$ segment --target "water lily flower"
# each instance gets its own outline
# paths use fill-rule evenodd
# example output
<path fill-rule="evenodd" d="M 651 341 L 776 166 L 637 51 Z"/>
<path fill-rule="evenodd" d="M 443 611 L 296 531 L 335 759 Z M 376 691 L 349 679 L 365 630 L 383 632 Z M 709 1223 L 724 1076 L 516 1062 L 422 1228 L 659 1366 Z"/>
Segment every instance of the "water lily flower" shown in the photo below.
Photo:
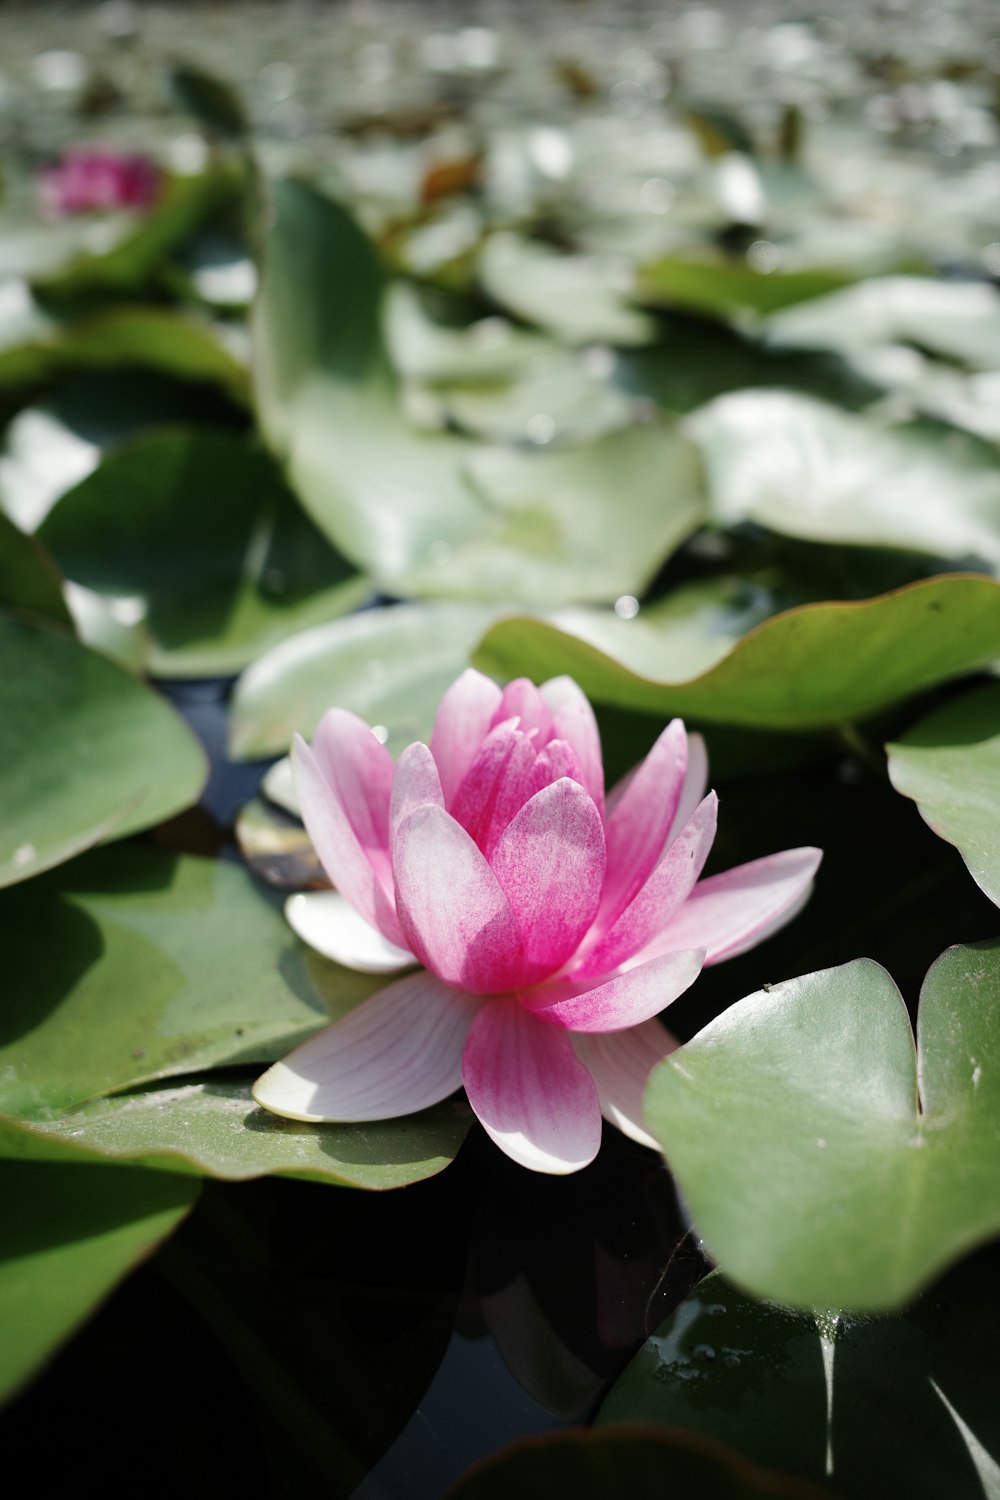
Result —
<path fill-rule="evenodd" d="M 372 973 L 422 967 L 390 983 L 270 1068 L 253 1088 L 259 1105 L 301 1121 L 364 1121 L 405 1115 L 432 1105 L 464 1085 L 470 1105 L 490 1136 L 513 1159 L 536 1170 L 563 1174 L 581 1169 L 598 1153 L 602 1114 L 632 1138 L 653 1145 L 642 1118 L 642 1092 L 651 1068 L 676 1045 L 656 1016 L 694 981 L 702 967 L 746 950 L 790 919 L 806 900 L 821 853 L 813 848 L 793 849 L 699 880 L 716 828 L 717 796 L 705 792 L 707 769 L 703 743 L 674 719 L 642 762 L 605 797 L 600 739 L 590 704 L 575 683 L 563 676 L 537 687 L 523 678 L 501 688 L 471 669 L 450 686 L 439 707 L 430 744 L 412 743 L 396 762 L 362 719 L 336 707 L 324 715 L 310 747 L 297 738 L 292 760 L 306 829 L 336 890 L 292 899 L 293 924 L 321 952 Z"/>
<path fill-rule="evenodd" d="M 51 214 L 62 217 L 85 213 L 108 212 L 124 209 L 146 210 L 154 203 L 161 190 L 162 178 L 158 167 L 147 155 L 94 147 L 75 147 L 67 150 L 57 164 L 39 174 L 38 187 L 42 207 Z"/>

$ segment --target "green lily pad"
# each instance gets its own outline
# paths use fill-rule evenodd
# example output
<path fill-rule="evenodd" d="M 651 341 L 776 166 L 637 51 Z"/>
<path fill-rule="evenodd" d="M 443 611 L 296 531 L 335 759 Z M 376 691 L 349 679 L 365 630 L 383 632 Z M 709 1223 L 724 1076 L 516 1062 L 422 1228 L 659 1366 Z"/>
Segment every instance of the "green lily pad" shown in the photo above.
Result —
<path fill-rule="evenodd" d="M 0 609 L 11 610 L 68 627 L 72 627 L 72 620 L 63 595 L 60 574 L 48 551 L 36 538 L 21 531 L 7 515 L 0 511 Z"/>
<path fill-rule="evenodd" d="M 870 420 L 788 391 L 738 391 L 718 398 L 688 418 L 688 429 L 705 455 L 713 515 L 722 526 L 752 520 L 775 531 L 811 541 L 901 548 L 962 561 L 976 558 L 1000 570 L 1000 466 L 993 451 L 974 438 L 955 433 L 945 442 L 937 431 L 879 428 Z"/>
<path fill-rule="evenodd" d="M 957 847 L 977 883 L 996 904 L 1000 906 L 1000 686 L 992 684 L 936 710 L 895 743 L 887 746 L 889 776 L 896 790 L 915 800 L 924 819 L 937 834 Z"/>
<path fill-rule="evenodd" d="M 710 1251 L 727 1275 L 758 1294 L 793 1304 L 841 1308 L 876 1308 L 900 1305 L 958 1255 L 1000 1230 L 1000 1182 L 996 1170 L 1000 1139 L 1000 942 L 949 949 L 931 968 L 923 986 L 918 1024 L 919 1065 L 905 1005 L 887 972 L 867 958 L 770 987 L 738 1002 L 654 1071 L 646 1092 L 646 1116 Z"/>
<path fill-rule="evenodd" d="M 427 314 L 417 289 L 408 282 L 396 281 L 388 286 L 384 301 L 384 333 L 391 361 L 402 377 L 435 385 L 442 384 L 507 381 L 521 374 L 534 356 L 552 347 L 546 339 L 526 331 L 500 316 L 485 318 L 464 327 L 451 327 L 437 322 Z"/>
<path fill-rule="evenodd" d="M 898 276 L 869 279 L 777 314 L 768 321 L 770 339 L 780 344 L 832 349 L 849 355 L 872 346 L 908 343 L 974 369 L 995 370 L 1000 358 L 1000 293 L 986 282 L 944 281 L 930 278 Z"/>
<path fill-rule="evenodd" d="M 416 593 L 459 593 L 468 589 L 470 580 L 482 580 L 479 592 L 510 600 L 543 600 L 554 606 L 572 600 L 611 601 L 625 594 L 639 595 L 664 561 L 699 526 L 707 507 L 698 453 L 680 434 L 666 427 L 650 426 L 610 434 L 579 449 L 538 454 L 486 448 L 471 456 L 466 470 L 490 508 L 491 523 L 479 539 L 436 550 L 429 566 L 411 571 L 407 579 Z"/>
<path fill-rule="evenodd" d="M 104 837 L 125 835 L 160 822 L 196 802 L 207 772 L 202 750 L 182 720 L 160 696 L 120 668 L 68 635 L 0 615 L 0 796 L 5 812 L 0 841 L 0 885 L 8 885 L 55 865 Z"/>
<path fill-rule="evenodd" d="M 632 273 L 615 260 L 560 254 L 547 245 L 506 232 L 489 236 L 479 255 L 478 275 L 485 292 L 518 317 L 535 324 L 570 344 L 607 343 L 626 346 L 647 343 L 654 337 L 655 325 L 650 317 L 628 302 L 632 287 Z"/>
<path fill-rule="evenodd" d="M 752 1463 L 723 1446 L 684 1432 L 668 1434 L 625 1426 L 595 1430 L 579 1429 L 527 1439 L 481 1462 L 447 1490 L 444 1500 L 505 1500 L 514 1493 L 526 1500 L 546 1500 L 553 1495 L 572 1495 L 581 1500 L 603 1500 L 610 1495 L 628 1495 L 630 1500 L 662 1500 L 666 1496 L 717 1500 L 829 1500 L 830 1492 Z"/>
<path fill-rule="evenodd" d="M 917 582 L 865 601 L 809 604 L 788 610 L 763 621 L 736 642 L 716 631 L 717 612 L 711 606 L 702 620 L 696 604 L 685 612 L 678 632 L 666 611 L 632 639 L 611 614 L 572 612 L 569 630 L 537 618 L 517 617 L 501 620 L 488 631 L 475 655 L 482 668 L 499 676 L 530 675 L 538 681 L 566 672 L 595 700 L 667 716 L 674 714 L 751 727 L 806 730 L 861 719 L 929 686 L 986 665 L 1000 656 L 1000 583 L 977 575 L 950 575 Z M 662 630 L 662 661 L 655 664 L 655 631 Z"/>
<path fill-rule="evenodd" d="M 223 432 L 181 430 L 137 439 L 112 454 L 84 481 L 64 496 L 44 520 L 39 533 L 70 579 L 100 596 L 128 599 L 141 613 L 150 648 L 148 668 L 163 676 L 205 676 L 233 672 L 286 636 L 357 606 L 368 591 L 367 581 L 352 572 L 297 506 L 268 455 Z"/>
<path fill-rule="evenodd" d="M 72 321 L 50 324 L 47 334 L 0 351 L 0 389 L 30 385 L 73 371 L 146 368 L 181 380 L 211 382 L 220 385 L 232 398 L 245 403 L 248 383 L 245 367 L 224 343 L 212 325 L 166 308 L 125 305 L 109 307 Z"/>
<path fill-rule="evenodd" d="M 93 1166 L 83 1170 L 65 1165 L 4 1161 L 0 1163 L 0 1193 L 15 1210 L 5 1213 L 0 1228 L 0 1319 L 5 1333 L 0 1345 L 0 1398 L 10 1397 L 53 1355 L 136 1264 L 146 1258 L 189 1212 L 198 1194 L 198 1184 L 171 1175 Z"/>
<path fill-rule="evenodd" d="M 388 746 L 394 754 L 415 740 L 428 741 L 441 695 L 468 664 L 474 645 L 498 612 L 487 606 L 441 602 L 376 608 L 296 635 L 253 663 L 238 681 L 232 701 L 231 752 L 236 758 L 249 759 L 287 751 L 296 732 L 310 736 L 325 711 L 332 706 L 347 708 L 373 725 L 384 726 Z"/>
<path fill-rule="evenodd" d="M 461 429 L 490 441 L 518 443 L 565 444 L 586 442 L 631 425 L 636 418 L 633 403 L 602 374 L 592 373 L 572 351 L 554 347 L 526 364 L 519 376 L 505 384 L 457 384 L 439 389 L 438 395 L 447 416 Z"/>
<path fill-rule="evenodd" d="M 468 1132 L 472 1113 L 456 1099 L 406 1118 L 355 1125 L 305 1125 L 273 1117 L 254 1103 L 249 1090 L 258 1072 L 240 1071 L 91 1101 L 44 1121 L 13 1120 L 0 1114 L 0 1157 L 81 1162 L 92 1160 L 127 1163 L 236 1181 L 267 1175 L 294 1176 L 373 1190 L 392 1189 L 432 1176 L 450 1164 Z"/>
<path fill-rule="evenodd" d="M 991 1394 L 993 1353 L 990 1334 L 998 1312 L 995 1264 L 982 1256 L 957 1268 L 909 1310 L 893 1318 L 801 1312 L 749 1297 L 716 1271 L 706 1278 L 644 1345 L 605 1398 L 597 1423 L 641 1422 L 683 1429 L 726 1443 L 749 1459 L 830 1484 L 856 1500 L 882 1500 L 887 1494 L 904 1493 L 913 1500 L 978 1500 L 994 1492 L 1000 1454 L 1000 1424 Z"/>
<path fill-rule="evenodd" d="M 388 587 L 433 547 L 475 535 L 482 525 L 481 508 L 461 473 L 469 444 L 447 434 L 415 431 L 404 419 L 382 342 L 380 323 L 383 277 L 375 249 L 348 212 L 300 182 L 281 181 L 271 185 L 272 221 L 265 242 L 260 290 L 254 309 L 254 368 L 257 403 L 265 435 L 284 462 L 293 488 L 319 525 L 345 554 Z"/>
<path fill-rule="evenodd" d="M 834 291 L 851 279 L 842 273 L 817 269 L 763 273 L 744 263 L 719 260 L 693 260 L 676 257 L 669 257 L 644 267 L 641 271 L 636 294 L 639 299 L 659 305 L 724 317 L 746 312 L 765 314 Z"/>
<path fill-rule="evenodd" d="M 45 1123 L 59 1110 L 152 1080 L 200 1072 L 215 1066 L 269 1062 L 374 991 L 379 983 L 316 957 L 292 933 L 281 915 L 279 899 L 258 888 L 240 866 L 130 846 L 100 851 L 40 881 L 3 893 L 0 903 L 6 982 L 0 1029 L 0 1112 Z"/>

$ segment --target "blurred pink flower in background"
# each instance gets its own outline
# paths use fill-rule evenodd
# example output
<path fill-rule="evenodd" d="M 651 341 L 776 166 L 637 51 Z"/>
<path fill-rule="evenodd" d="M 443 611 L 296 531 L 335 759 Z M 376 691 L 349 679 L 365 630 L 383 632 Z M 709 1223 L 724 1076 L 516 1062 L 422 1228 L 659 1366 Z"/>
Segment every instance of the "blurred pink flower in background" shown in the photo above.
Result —
<path fill-rule="evenodd" d="M 293 751 L 298 795 L 307 830 L 337 892 L 301 896 L 297 930 L 329 957 L 373 973 L 423 966 L 379 991 L 270 1068 L 254 1087 L 257 1103 L 276 1113 L 304 1121 L 362 1121 L 406 1115 L 439 1101 L 463 1084 L 473 1110 L 494 1141 L 515 1160 L 538 1171 L 577 1171 L 597 1155 L 603 1115 L 635 1139 L 654 1146 L 642 1120 L 642 1094 L 651 1069 L 676 1044 L 655 1016 L 694 981 L 702 967 L 749 949 L 791 918 L 808 897 L 821 851 L 792 849 L 699 881 L 716 829 L 717 796 L 705 792 L 707 769 L 703 743 L 674 719 L 645 758 L 605 799 L 601 745 L 591 706 L 573 681 L 558 677 L 538 688 L 523 678 L 502 689 L 470 670 L 449 688 L 438 710 L 430 745 L 410 745 L 396 763 L 362 719 L 334 708 L 320 722 L 311 749 L 299 738 Z"/>
<path fill-rule="evenodd" d="M 52 215 L 63 217 L 84 213 L 107 212 L 123 209 L 146 210 L 156 201 L 162 186 L 162 174 L 154 162 L 143 153 L 130 153 L 103 148 L 73 147 L 66 151 L 58 163 L 39 173 L 38 190 L 43 209 Z"/>

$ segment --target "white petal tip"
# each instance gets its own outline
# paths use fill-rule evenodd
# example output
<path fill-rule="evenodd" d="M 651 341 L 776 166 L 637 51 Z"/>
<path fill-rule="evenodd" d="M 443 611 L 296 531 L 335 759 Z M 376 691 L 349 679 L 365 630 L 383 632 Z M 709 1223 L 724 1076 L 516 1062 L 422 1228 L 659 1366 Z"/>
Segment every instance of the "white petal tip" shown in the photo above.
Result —
<path fill-rule="evenodd" d="M 302 1123 L 323 1123 L 327 1117 L 311 1111 L 309 1107 L 315 1091 L 315 1085 L 290 1069 L 284 1062 L 276 1062 L 252 1085 L 251 1093 L 254 1100 L 260 1107 L 273 1114 Z"/>
<path fill-rule="evenodd" d="M 291 896 L 285 904 L 286 919 L 298 936 L 312 948 L 326 957 L 360 973 L 393 974 L 415 964 L 416 960 L 410 952 L 393 944 L 374 928 L 336 891 L 303 892 Z"/>

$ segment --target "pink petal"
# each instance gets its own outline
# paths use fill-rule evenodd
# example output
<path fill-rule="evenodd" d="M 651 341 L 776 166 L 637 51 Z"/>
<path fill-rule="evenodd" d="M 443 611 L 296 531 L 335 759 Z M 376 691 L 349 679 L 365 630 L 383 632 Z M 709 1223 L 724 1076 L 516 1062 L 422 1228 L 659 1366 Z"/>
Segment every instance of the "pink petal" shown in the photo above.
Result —
<path fill-rule="evenodd" d="M 297 794 L 306 828 L 327 874 L 343 896 L 368 923 L 375 927 L 391 942 L 401 947 L 406 945 L 396 917 L 390 885 L 371 857 L 371 851 L 360 842 L 344 805 L 307 745 L 300 737 L 296 737 L 292 756 Z M 378 744 L 366 729 L 374 745 Z"/>
<path fill-rule="evenodd" d="M 702 802 L 670 845 L 642 887 L 611 928 L 599 941 L 578 972 L 590 975 L 599 975 L 610 972 L 641 951 L 667 923 L 689 895 L 701 873 L 715 837 L 718 799 L 713 791 Z"/>
<path fill-rule="evenodd" d="M 467 669 L 452 685 L 444 695 L 437 711 L 430 747 L 439 771 L 446 807 L 450 808 L 456 792 L 493 720 L 502 695 L 499 687 L 488 678 L 473 669 Z"/>
<path fill-rule="evenodd" d="M 611 925 L 644 882 L 660 856 L 676 814 L 687 767 L 686 734 L 682 721 L 675 719 L 663 731 L 643 762 L 631 774 L 625 789 L 614 801 L 606 821 L 607 847 L 607 877 L 599 923 L 602 929 Z"/>
<path fill-rule="evenodd" d="M 549 680 L 541 686 L 540 692 L 551 714 L 554 738 L 567 740 L 576 753 L 582 772 L 582 778 L 599 810 L 603 812 L 604 802 L 604 778 L 601 745 L 597 723 L 589 701 L 574 681 L 566 675 Z"/>
<path fill-rule="evenodd" d="M 588 792 L 575 781 L 563 778 L 535 794 L 518 812 L 503 834 L 491 860 L 493 871 L 506 895 L 524 940 L 526 961 L 532 980 L 554 972 L 570 957 L 593 921 L 600 900 L 605 868 L 604 832 L 601 817 Z"/>
<path fill-rule="evenodd" d="M 688 899 L 660 934 L 637 956 L 640 962 L 674 948 L 699 944 L 706 948 L 706 964 L 712 964 L 750 949 L 786 923 L 801 909 L 810 893 L 813 878 L 823 854 L 819 849 L 805 847 L 771 855 L 709 878 L 699 883 Z"/>
<path fill-rule="evenodd" d="M 361 973 L 390 974 L 415 964 L 414 955 L 390 942 L 361 916 L 338 892 L 322 890 L 295 894 L 285 903 L 285 914 L 290 926 L 311 948 L 338 963 Z"/>
<path fill-rule="evenodd" d="M 444 798 L 438 768 L 429 747 L 417 741 L 403 751 L 395 769 L 390 802 L 390 839 L 394 839 L 395 833 L 403 819 L 418 806 L 426 804 L 444 807 Z"/>
<path fill-rule="evenodd" d="M 637 1025 L 658 1014 L 694 982 L 703 967 L 704 948 L 666 953 L 635 966 L 603 983 L 577 993 L 572 992 L 572 981 L 539 986 L 520 995 L 521 1003 L 538 1019 L 575 1032 L 615 1032 Z"/>
<path fill-rule="evenodd" d="M 658 1143 L 646 1130 L 643 1109 L 643 1096 L 651 1071 L 663 1058 L 676 1049 L 678 1043 L 662 1024 L 655 1019 L 621 1032 L 590 1035 L 579 1034 L 572 1037 L 575 1050 L 595 1081 L 604 1117 L 630 1138 L 655 1150 L 660 1150 Z"/>
<path fill-rule="evenodd" d="M 531 779 L 532 793 L 552 784 L 562 777 L 567 777 L 585 787 L 585 782 L 577 755 L 567 740 L 555 739 L 549 742 L 537 757 Z"/>
<path fill-rule="evenodd" d="M 551 715 L 544 699 L 538 688 L 528 678 L 519 678 L 511 682 L 504 688 L 500 703 L 493 715 L 493 727 L 514 717 L 518 719 L 518 728 L 525 734 L 530 736 L 534 730 L 535 750 L 540 750 L 552 736 L 553 729 Z"/>
<path fill-rule="evenodd" d="M 457 792 L 450 810 L 452 816 L 471 836 L 488 858 L 514 815 L 536 790 L 534 779 L 537 757 L 536 750 L 529 738 L 517 728 L 517 720 L 510 719 L 492 729 L 481 745 Z"/>
<path fill-rule="evenodd" d="M 688 820 L 705 796 L 708 778 L 708 768 L 707 751 L 703 737 L 696 732 L 687 737 L 687 769 L 681 794 L 673 822 L 667 838 L 668 845 Z"/>
<path fill-rule="evenodd" d="M 579 1170 L 596 1157 L 601 1137 L 601 1118 L 597 1090 L 587 1070 L 578 1060 L 568 1035 L 537 1021 L 510 998 L 491 1002 L 477 1013 L 464 1048 L 462 1073 L 470 1105 L 493 1140 L 510 1158 L 534 1170 L 562 1174 Z"/>
<path fill-rule="evenodd" d="M 525 972 L 524 943 L 509 903 L 491 867 L 466 831 L 444 809 L 424 804 L 410 813 L 397 830 L 393 847 L 397 908 L 406 944 L 438 978 L 473 993 L 490 995 L 513 987 Z"/>
<path fill-rule="evenodd" d="M 259 1105 L 279 1115 L 302 1121 L 359 1121 L 393 1118 L 423 1109 L 446 1097 L 460 1085 L 462 1051 L 479 1003 L 444 986 L 429 974 L 419 972 L 393 982 L 297 1048 L 287 1058 L 271 1067 L 254 1085 L 253 1094 Z"/>
<path fill-rule="evenodd" d="M 346 813 L 358 841 L 387 888 L 391 889 L 389 862 L 389 813 L 392 783 L 395 767 L 391 756 L 364 721 L 346 710 L 331 709 L 323 717 L 314 735 L 311 748 L 318 766 Z"/>

